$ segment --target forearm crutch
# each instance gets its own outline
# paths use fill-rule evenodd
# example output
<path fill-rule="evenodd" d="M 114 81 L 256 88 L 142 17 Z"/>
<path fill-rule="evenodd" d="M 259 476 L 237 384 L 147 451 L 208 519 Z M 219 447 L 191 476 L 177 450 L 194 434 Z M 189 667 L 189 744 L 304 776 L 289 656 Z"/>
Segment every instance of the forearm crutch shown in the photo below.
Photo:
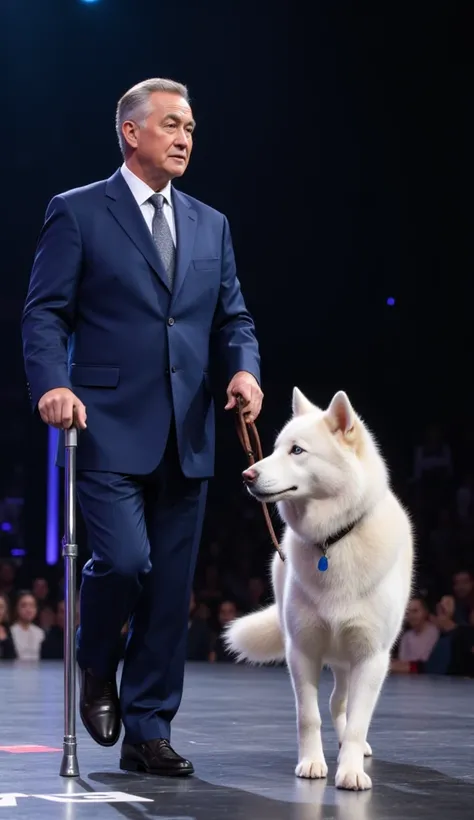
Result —
<path fill-rule="evenodd" d="M 78 551 L 76 540 L 76 459 L 78 436 L 77 428 L 72 427 L 65 431 L 65 532 L 62 542 L 64 563 L 65 604 L 64 653 L 64 732 L 63 755 L 60 771 L 62 777 L 79 777 L 79 769 L 77 757 L 76 722 L 76 570 Z"/>

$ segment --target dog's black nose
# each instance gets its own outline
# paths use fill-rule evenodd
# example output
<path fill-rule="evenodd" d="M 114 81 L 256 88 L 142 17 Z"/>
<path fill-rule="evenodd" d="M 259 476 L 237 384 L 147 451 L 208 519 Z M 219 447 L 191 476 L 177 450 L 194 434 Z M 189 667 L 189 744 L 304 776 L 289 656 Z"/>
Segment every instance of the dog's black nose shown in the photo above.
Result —
<path fill-rule="evenodd" d="M 253 468 L 249 468 L 243 472 L 242 475 L 243 478 L 245 483 L 249 484 L 253 482 L 257 477 L 257 473 Z"/>

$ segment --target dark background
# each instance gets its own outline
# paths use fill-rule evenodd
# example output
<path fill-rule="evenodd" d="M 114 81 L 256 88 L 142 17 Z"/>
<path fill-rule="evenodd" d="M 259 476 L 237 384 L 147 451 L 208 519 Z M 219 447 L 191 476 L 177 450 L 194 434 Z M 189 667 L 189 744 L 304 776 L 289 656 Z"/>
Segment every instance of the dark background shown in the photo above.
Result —
<path fill-rule="evenodd" d="M 168 3 L 151 0 L 104 0 L 90 5 L 74 0 L 0 0 L 0 53 L 3 64 L 2 127 L 0 135 L 1 209 L 0 344 L 2 373 L 0 482 L 8 483 L 15 465 L 24 460 L 26 480 L 26 536 L 29 555 L 44 556 L 46 432 L 28 408 L 22 360 L 19 321 L 36 242 L 48 201 L 58 192 L 111 175 L 121 161 L 113 127 L 116 101 L 130 85 L 151 76 L 167 76 L 188 84 L 198 125 L 191 166 L 177 187 L 226 213 L 230 220 L 243 290 L 256 322 L 261 345 L 265 407 L 259 423 L 265 449 L 288 416 L 292 385 L 297 384 L 318 404 L 326 404 L 334 391 L 343 387 L 382 443 L 396 481 L 411 470 L 413 448 L 428 422 L 441 421 L 450 439 L 469 434 L 472 424 L 472 150 L 474 140 L 472 112 L 474 7 L 468 2 L 300 2 L 232 0 Z M 219 453 L 214 493 L 235 492 L 244 463 L 229 417 L 218 414 Z"/>

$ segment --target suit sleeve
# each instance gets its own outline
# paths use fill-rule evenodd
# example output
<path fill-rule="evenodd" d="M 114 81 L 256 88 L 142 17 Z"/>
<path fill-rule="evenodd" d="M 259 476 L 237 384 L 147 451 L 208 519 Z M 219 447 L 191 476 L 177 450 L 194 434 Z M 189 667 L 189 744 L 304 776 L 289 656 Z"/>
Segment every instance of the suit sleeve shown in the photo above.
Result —
<path fill-rule="evenodd" d="M 224 222 L 222 244 L 222 269 L 220 290 L 218 303 L 214 317 L 213 328 L 214 341 L 217 348 L 217 353 L 226 370 L 228 381 L 239 371 L 249 371 L 260 383 L 260 357 L 258 343 L 256 338 L 254 322 L 246 307 L 237 275 L 235 259 L 228 220 L 224 217 Z"/>
<path fill-rule="evenodd" d="M 24 361 L 30 399 L 34 410 L 43 395 L 49 390 L 60 387 L 72 388 L 68 373 L 68 340 L 73 330 L 74 325 L 76 298 L 82 262 L 82 244 L 77 222 L 64 196 L 56 196 L 47 208 L 45 221 L 39 239 L 22 316 L 22 336 Z"/>

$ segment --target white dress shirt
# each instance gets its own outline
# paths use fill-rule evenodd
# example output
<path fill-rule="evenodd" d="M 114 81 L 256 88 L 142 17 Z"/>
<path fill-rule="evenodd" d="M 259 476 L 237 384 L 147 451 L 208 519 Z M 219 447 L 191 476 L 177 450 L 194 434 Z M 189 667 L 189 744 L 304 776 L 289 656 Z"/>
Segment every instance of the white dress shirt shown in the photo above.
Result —
<path fill-rule="evenodd" d="M 166 186 L 160 191 L 156 192 L 142 180 L 133 173 L 124 162 L 121 168 L 121 172 L 135 199 L 140 208 L 142 214 L 151 234 L 152 230 L 152 223 L 155 211 L 154 206 L 148 201 L 151 196 L 156 193 L 161 193 L 164 198 L 163 210 L 168 223 L 175 246 L 176 246 L 176 232 L 171 191 L 171 182 L 168 182 Z"/>
<path fill-rule="evenodd" d="M 36 661 L 40 660 L 41 652 L 41 645 L 45 639 L 45 635 L 44 631 L 34 624 L 30 624 L 25 630 L 19 623 L 14 623 L 11 628 L 11 635 L 18 659 L 28 661 Z"/>

